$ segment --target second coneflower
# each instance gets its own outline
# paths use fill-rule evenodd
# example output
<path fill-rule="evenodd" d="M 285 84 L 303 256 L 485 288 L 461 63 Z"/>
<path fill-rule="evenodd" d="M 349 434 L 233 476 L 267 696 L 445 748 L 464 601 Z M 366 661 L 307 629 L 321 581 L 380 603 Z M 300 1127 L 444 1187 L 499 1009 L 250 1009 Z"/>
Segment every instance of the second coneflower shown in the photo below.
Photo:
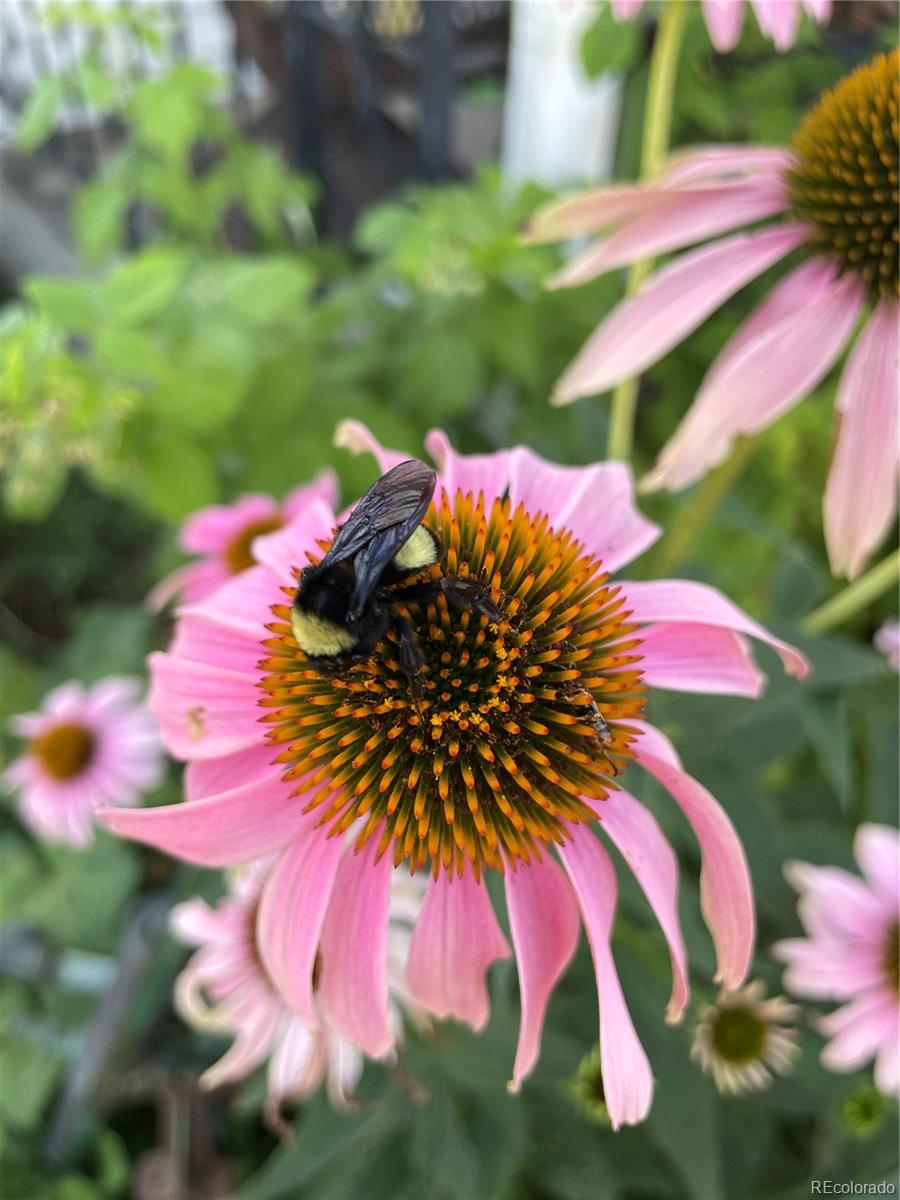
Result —
<path fill-rule="evenodd" d="M 837 387 L 837 440 L 824 498 L 825 535 L 833 572 L 855 577 L 885 535 L 896 510 L 898 350 L 898 116 L 900 51 L 880 56 L 841 81 L 803 120 L 789 148 L 728 146 L 702 148 L 679 154 L 659 177 L 645 185 L 607 187 L 552 204 L 536 215 L 529 235 L 537 241 L 592 233 L 605 235 L 555 277 L 556 286 L 574 286 L 626 264 L 702 242 L 708 243 L 666 264 L 607 316 L 557 383 L 554 400 L 560 404 L 605 391 L 650 367 L 742 287 L 796 250 L 802 258 L 733 335 L 707 373 L 691 409 L 646 480 L 646 486 L 680 491 L 726 458 L 736 438 L 761 431 L 815 388 L 842 354 L 863 319 Z M 777 215 L 786 220 L 712 241 L 714 237 Z"/>
<path fill-rule="evenodd" d="M 482 1027 L 489 1014 L 487 967 L 511 953 L 484 882 L 486 872 L 502 873 L 523 1014 L 511 1085 L 516 1088 L 536 1064 L 547 1003 L 585 925 L 596 969 L 604 1092 L 613 1125 L 640 1121 L 650 1105 L 653 1076 L 624 1001 L 610 947 L 617 889 L 615 870 L 598 830 L 619 850 L 643 889 L 668 941 L 673 971 L 669 1018 L 680 1018 L 688 997 L 686 956 L 678 918 L 676 858 L 650 811 L 631 796 L 614 773 L 635 762 L 661 782 L 682 809 L 700 844 L 702 907 L 718 952 L 718 978 L 728 988 L 741 985 L 751 953 L 755 920 L 744 849 L 726 815 L 711 795 L 683 769 L 672 745 L 643 716 L 655 687 L 756 696 L 764 683 L 749 654 L 747 634 L 775 646 L 791 673 L 804 675 L 806 662 L 710 587 L 686 581 L 610 582 L 609 575 L 649 546 L 659 532 L 634 509 L 631 476 L 622 464 L 558 467 L 525 448 L 463 457 L 435 432 L 426 443 L 439 469 L 437 492 L 425 522 L 442 538 L 447 573 L 473 577 L 488 591 L 501 620 L 448 607 L 443 596 L 406 607 L 424 661 L 417 687 L 410 687 L 391 634 L 363 661 L 326 675 L 306 661 L 294 638 L 289 609 L 301 568 L 328 549 L 337 519 L 327 503 L 312 503 L 288 527 L 256 542 L 257 563 L 204 603 L 181 611 L 171 652 L 151 657 L 152 700 L 171 752 L 187 761 L 187 803 L 130 815 L 106 813 L 111 828 L 196 863 L 222 867 L 271 853 L 278 857 L 259 899 L 258 942 L 268 975 L 309 1025 L 319 1019 L 374 1058 L 384 1055 L 395 1041 L 388 1015 L 386 944 L 390 882 L 394 871 L 427 868 L 432 876 L 413 934 L 405 974 L 411 995 L 427 1012 Z M 372 450 L 384 471 L 405 457 L 382 449 L 364 428 L 349 423 L 340 430 L 343 444 Z M 602 753 L 588 712 L 593 699 L 610 731 Z"/>

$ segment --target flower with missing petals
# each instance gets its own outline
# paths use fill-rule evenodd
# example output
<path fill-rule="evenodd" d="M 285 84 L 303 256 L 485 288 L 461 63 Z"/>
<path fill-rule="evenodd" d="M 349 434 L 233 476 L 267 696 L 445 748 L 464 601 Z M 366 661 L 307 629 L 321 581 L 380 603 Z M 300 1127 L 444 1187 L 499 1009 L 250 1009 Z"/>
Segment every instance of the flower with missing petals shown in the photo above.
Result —
<path fill-rule="evenodd" d="M 561 404 L 607 390 L 651 366 L 750 281 L 798 250 L 800 259 L 737 330 L 708 371 L 690 410 L 643 485 L 647 488 L 684 489 L 726 458 L 738 436 L 757 434 L 815 389 L 852 342 L 838 385 L 836 445 L 824 497 L 825 537 L 833 572 L 855 577 L 886 534 L 896 510 L 898 454 L 898 254 L 900 51 L 892 51 L 857 69 L 826 94 L 803 120 L 789 148 L 726 146 L 701 148 L 677 155 L 659 177 L 644 185 L 615 185 L 553 203 L 535 216 L 529 237 L 543 241 L 602 231 L 604 236 L 558 274 L 554 286 L 572 286 L 638 260 L 705 242 L 662 267 L 606 317 L 556 385 L 555 402 Z M 778 215 L 786 219 L 753 229 L 761 220 Z M 716 241 L 708 240 L 732 230 L 743 230 Z"/>
<path fill-rule="evenodd" d="M 268 1059 L 268 1111 L 275 1116 L 284 1102 L 307 1096 L 327 1080 L 328 1095 L 336 1106 L 348 1105 L 365 1064 L 362 1052 L 319 1019 L 313 1026 L 290 1009 L 271 981 L 258 948 L 256 928 L 260 898 L 270 864 L 263 860 L 233 872 L 228 893 L 213 909 L 199 897 L 175 906 L 170 923 L 178 939 L 197 948 L 175 982 L 175 1005 L 181 1017 L 195 1029 L 234 1036 L 233 1044 L 223 1057 L 205 1072 L 200 1083 L 211 1088 L 243 1079 Z M 420 1022 L 422 1018 L 405 987 L 402 974 L 412 930 L 422 899 L 425 883 L 418 877 L 394 879 L 388 903 L 387 950 L 390 1024 L 398 1038 L 402 1030 L 401 1006 Z"/>
<path fill-rule="evenodd" d="M 783 985 L 795 995 L 848 1002 L 818 1022 L 820 1030 L 831 1039 L 821 1054 L 823 1065 L 834 1071 L 853 1071 L 875 1058 L 875 1084 L 884 1094 L 900 1093 L 900 834 L 890 827 L 866 823 L 857 830 L 853 854 L 863 874 L 863 880 L 838 867 L 820 867 L 801 862 L 788 863 L 784 874 L 799 893 L 798 914 L 808 936 L 780 941 L 773 949 L 775 956 L 787 964 Z"/>
<path fill-rule="evenodd" d="M 276 531 L 292 520 L 312 500 L 321 499 L 334 506 L 337 499 L 337 483 L 333 471 L 322 471 L 312 482 L 291 490 L 280 503 L 270 496 L 260 493 L 244 494 L 230 504 L 209 506 L 192 513 L 182 525 L 178 538 L 180 550 L 197 558 L 178 568 L 159 582 L 150 594 L 147 603 L 156 611 L 177 596 L 183 603 L 195 603 L 213 594 L 224 583 L 255 564 L 254 543 L 256 538 Z"/>
<path fill-rule="evenodd" d="M 778 52 L 784 52 L 795 44 L 802 10 L 820 24 L 827 24 L 831 14 L 831 0 L 749 0 L 762 34 L 771 39 Z M 727 53 L 736 46 L 740 38 L 745 6 L 744 0 L 701 0 L 702 11 L 711 42 L 718 53 Z M 644 0 L 610 0 L 614 17 L 620 21 L 633 19 L 643 7 Z"/>
<path fill-rule="evenodd" d="M 764 985 L 758 979 L 739 989 L 721 992 L 714 1003 L 702 1009 L 690 1054 L 713 1079 L 720 1092 L 736 1095 L 765 1089 L 770 1085 L 775 1074 L 785 1074 L 790 1070 L 798 1052 L 794 1023 L 800 1010 L 780 997 L 766 999 Z"/>
<path fill-rule="evenodd" d="M 612 582 L 609 575 L 653 543 L 659 531 L 634 508 L 631 477 L 623 464 L 559 467 L 523 447 L 485 455 L 461 456 L 435 431 L 426 442 L 439 470 L 434 500 L 424 520 L 443 542 L 445 573 L 478 580 L 500 614 L 499 621 L 435 600 L 406 602 L 404 610 L 424 660 L 415 688 L 404 672 L 393 632 L 365 660 L 329 674 L 313 668 L 295 642 L 289 610 L 301 568 L 321 557 L 334 537 L 336 516 L 323 501 L 312 504 L 281 532 L 257 540 L 258 565 L 225 586 L 211 601 L 181 610 L 171 652 L 151 656 L 152 702 L 172 753 L 186 760 L 187 803 L 128 816 L 110 810 L 105 819 L 114 830 L 194 862 L 219 867 L 271 853 L 278 857 L 259 900 L 258 945 L 269 975 L 304 1020 L 324 1019 L 338 1034 L 376 1058 L 390 1050 L 394 1039 L 387 1007 L 386 941 L 391 881 L 396 871 L 429 869 L 431 880 L 415 927 L 405 972 L 410 993 L 427 1012 L 482 1027 L 489 1016 L 487 967 L 515 952 L 523 1015 L 511 1086 L 517 1087 L 537 1062 L 546 1004 L 585 927 L 594 960 L 600 1003 L 600 1045 L 606 1099 L 613 1125 L 640 1121 L 650 1105 L 653 1078 L 619 985 L 610 943 L 617 894 L 616 871 L 598 831 L 616 847 L 638 880 L 667 938 L 674 975 L 669 1017 L 678 1020 L 688 997 L 687 964 L 677 913 L 677 860 L 652 813 L 629 794 L 624 769 L 634 763 L 660 781 L 683 811 L 700 844 L 702 907 L 718 952 L 718 978 L 732 988 L 743 982 L 753 943 L 754 907 L 743 848 L 728 818 L 709 792 L 683 769 L 673 746 L 645 717 L 654 688 L 756 696 L 764 682 L 749 653 L 748 635 L 773 645 L 792 674 L 806 674 L 806 661 L 709 586 L 688 581 Z M 355 423 L 344 423 L 340 443 L 373 452 L 383 472 L 402 460 Z M 484 876 L 491 871 L 503 876 L 512 949 L 497 920 Z M 599 743 L 593 704 L 608 727 L 608 745 Z"/>
<path fill-rule="evenodd" d="M 141 684 L 135 679 L 109 677 L 88 688 L 72 680 L 47 693 L 40 711 L 12 717 L 11 730 L 28 740 L 25 752 L 6 769 L 3 780 L 18 793 L 17 809 L 22 820 L 38 837 L 82 847 L 92 842 L 94 810 L 99 805 L 135 805 L 142 794 L 158 785 L 163 773 L 163 754 L 156 722 L 138 699 Z"/>

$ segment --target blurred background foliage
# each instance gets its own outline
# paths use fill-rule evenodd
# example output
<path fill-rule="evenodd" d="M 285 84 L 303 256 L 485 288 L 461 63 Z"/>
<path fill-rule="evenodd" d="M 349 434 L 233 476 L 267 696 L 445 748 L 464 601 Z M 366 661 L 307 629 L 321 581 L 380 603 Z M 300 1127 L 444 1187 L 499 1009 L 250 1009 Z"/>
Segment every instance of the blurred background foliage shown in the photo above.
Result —
<path fill-rule="evenodd" d="M 151 80 L 110 75 L 91 38 L 75 66 L 36 85 L 16 133 L 22 154 L 45 143 L 72 88 L 121 123 L 117 150 L 75 196 L 70 221 L 85 268 L 76 278 L 30 277 L 0 315 L 0 462 L 4 510 L 0 547 L 0 718 L 31 708 L 54 682 L 142 672 L 145 653 L 166 643 L 171 626 L 142 607 L 148 588 L 175 560 L 174 525 L 194 508 L 253 488 L 276 495 L 334 463 L 348 502 L 373 478 L 373 465 L 332 450 L 333 426 L 345 416 L 365 420 L 385 443 L 419 454 L 423 433 L 438 424 L 466 451 L 524 442 L 565 463 L 603 457 L 607 400 L 548 410 L 550 386 L 623 286 L 615 274 L 577 291 L 544 291 L 559 251 L 521 245 L 516 234 L 547 193 L 536 186 L 511 189 L 490 166 L 469 181 L 415 186 L 366 209 L 344 244 L 316 235 L 317 189 L 263 142 L 245 137 L 220 103 L 221 80 L 189 60 Z M 688 1060 L 689 1030 L 663 1027 L 668 965 L 663 942 L 625 872 L 615 944 L 625 987 L 658 1081 L 647 1125 L 612 1135 L 574 1080 L 596 1037 L 596 998 L 584 945 L 552 1001 L 540 1066 L 517 1099 L 506 1095 L 519 1012 L 513 967 L 503 963 L 494 976 L 492 1022 L 480 1037 L 449 1023 L 427 1040 L 411 1031 L 397 1067 L 369 1067 L 356 1109 L 337 1114 L 319 1097 L 299 1110 L 294 1140 L 280 1146 L 261 1122 L 262 1081 L 201 1097 L 194 1079 L 223 1047 L 178 1025 L 168 999 L 181 954 L 165 936 L 163 914 L 172 901 L 201 890 L 214 897 L 219 880 L 102 835 L 85 854 L 29 840 L 7 805 L 0 816 L 4 854 L 0 1130 L 8 1200 L 98 1200 L 123 1196 L 419 1200 L 657 1200 L 808 1196 L 810 1178 L 881 1180 L 896 1167 L 896 1108 L 870 1090 L 867 1073 L 834 1077 L 820 1068 L 811 1031 L 796 1073 L 757 1098 L 723 1100 Z M 869 641 L 896 603 L 888 597 L 832 637 L 802 638 L 796 622 L 833 590 L 821 546 L 820 499 L 831 443 L 834 378 L 759 439 L 752 465 L 676 564 L 679 573 L 711 581 L 810 654 L 815 674 L 801 687 L 764 654 L 772 680 L 763 700 L 654 696 L 652 716 L 676 740 L 688 768 L 724 802 L 744 839 L 756 882 L 760 926 L 757 974 L 779 988 L 766 948 L 797 928 L 781 865 L 793 856 L 849 865 L 851 832 L 860 821 L 896 819 L 896 679 Z M 779 58 L 748 21 L 737 52 L 714 56 L 697 7 L 692 5 L 674 112 L 674 141 L 784 141 L 809 103 L 884 37 L 883 29 L 818 31 L 807 23 L 792 54 Z M 640 400 L 636 469 L 646 468 L 684 412 L 711 357 L 768 285 L 764 278 L 742 292 L 645 377 Z M 583 37 L 582 56 L 588 72 L 622 71 L 625 96 L 615 175 L 635 176 L 651 29 L 646 24 L 614 25 L 604 4 Z M 654 805 L 683 862 L 682 909 L 698 1004 L 711 995 L 712 949 L 699 921 L 696 848 L 670 807 Z M 49 8 L 48 22 L 79 20 L 88 31 L 127 19 L 132 35 L 154 45 L 153 6 Z M 667 528 L 675 526 L 687 498 L 655 497 L 642 506 Z M 102 1046 L 116 1001 L 126 1009 L 113 1046 Z M 636 564 L 636 575 L 654 575 L 667 543 Z M 151 802 L 179 798 L 176 767 Z"/>

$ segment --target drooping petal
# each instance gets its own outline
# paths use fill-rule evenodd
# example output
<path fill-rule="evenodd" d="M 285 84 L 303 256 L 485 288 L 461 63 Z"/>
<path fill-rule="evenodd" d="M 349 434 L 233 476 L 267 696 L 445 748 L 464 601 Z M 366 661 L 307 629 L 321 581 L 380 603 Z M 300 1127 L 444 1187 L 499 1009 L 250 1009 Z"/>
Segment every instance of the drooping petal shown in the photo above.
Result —
<path fill-rule="evenodd" d="M 406 968 L 406 979 L 414 1000 L 439 1018 L 451 1017 L 466 1022 L 475 1030 L 481 1029 L 488 1019 L 490 1008 L 486 980 L 487 969 L 495 960 L 509 956 L 510 950 L 493 910 L 486 886 L 469 872 L 457 879 L 444 872 L 431 880 L 414 930 Z"/>
<path fill-rule="evenodd" d="M 378 839 L 376 834 L 359 853 L 346 852 L 339 865 L 320 941 L 321 971 L 318 994 L 323 1016 L 336 1032 L 362 1049 L 373 1058 L 381 1057 L 391 1049 L 394 1039 L 388 1015 L 387 945 L 389 886 L 391 867 L 390 855 L 385 855 L 375 863 Z"/>
<path fill-rule="evenodd" d="M 887 1095 L 897 1095 L 900 1090 L 900 1037 L 895 1030 L 894 1034 L 885 1039 L 878 1051 L 874 1074 L 875 1085 L 881 1092 Z"/>
<path fill-rule="evenodd" d="M 755 12 L 760 29 L 767 36 L 771 38 L 776 50 L 783 53 L 795 43 L 800 12 L 796 0 L 749 0 Z"/>
<path fill-rule="evenodd" d="M 740 38 L 743 15 L 743 0 L 701 0 L 704 19 L 713 47 L 721 54 L 728 53 L 736 46 Z"/>
<path fill-rule="evenodd" d="M 707 625 L 684 623 L 658 622 L 641 630 L 641 667 L 645 683 L 653 687 L 708 694 L 725 694 L 755 697 L 760 695 L 765 685 L 765 677 L 756 665 L 744 638 L 732 631 Z"/>
<path fill-rule="evenodd" d="M 551 242 L 592 233 L 657 208 L 667 203 L 670 194 L 639 184 L 618 184 L 577 193 L 553 202 L 541 208 L 532 218 L 523 236 L 525 243 Z"/>
<path fill-rule="evenodd" d="M 710 184 L 706 189 L 686 190 L 683 195 L 673 194 L 667 204 L 630 220 L 600 242 L 567 264 L 546 283 L 549 288 L 577 286 L 620 266 L 682 248 L 740 227 L 744 227 L 784 210 L 786 203 L 783 184 L 780 179 L 765 176 L 726 184 Z"/>
<path fill-rule="evenodd" d="M 257 940 L 259 951 L 271 980 L 311 1029 L 319 1023 L 313 1000 L 313 973 L 318 946 L 343 848 L 341 838 L 329 838 L 323 829 L 309 831 L 290 846 L 280 857 L 264 886 L 260 901 L 257 922 Z"/>
<path fill-rule="evenodd" d="M 184 776 L 185 800 L 192 801 L 241 786 L 271 775 L 278 748 L 266 742 L 251 745 L 235 753 L 207 759 L 198 759 L 187 763 Z"/>
<path fill-rule="evenodd" d="M 692 148 L 672 153 L 656 182 L 670 186 L 682 186 L 686 184 L 717 179 L 730 179 L 754 175 L 778 176 L 793 163 L 791 152 L 779 146 L 716 145 L 693 146 Z"/>
<path fill-rule="evenodd" d="M 426 449 L 440 471 L 440 482 L 452 502 L 456 492 L 469 493 L 476 497 L 482 492 L 488 509 L 494 500 L 503 496 L 508 486 L 510 451 L 498 451 L 488 454 L 466 455 L 457 452 L 451 445 L 446 435 L 440 429 L 432 429 L 425 438 Z"/>
<path fill-rule="evenodd" d="M 898 453 L 898 358 L 900 347 L 897 306 L 883 299 L 873 312 L 849 356 L 840 381 L 837 400 L 838 424 L 834 456 L 826 487 L 824 503 L 826 543 L 833 572 L 853 578 L 858 575 L 871 553 L 880 544 L 896 512 Z"/>
<path fill-rule="evenodd" d="M 595 806 L 602 830 L 619 850 L 642 889 L 665 935 L 669 949 L 673 976 L 672 992 L 667 1009 L 667 1020 L 674 1023 L 681 1018 L 689 996 L 686 953 L 678 913 L 678 866 L 675 854 L 655 819 L 644 806 L 620 788 L 604 802 Z"/>
<path fill-rule="evenodd" d="M 159 722 L 165 745 L 173 756 L 186 759 L 232 754 L 259 743 L 262 733 L 258 720 L 260 714 L 253 675 L 156 652 L 147 659 L 151 674 L 149 706 Z"/>
<path fill-rule="evenodd" d="M 798 678 L 804 678 L 809 672 L 809 664 L 803 655 L 793 647 L 775 637 L 714 588 L 708 585 L 688 580 L 658 580 L 660 581 L 623 582 L 622 586 L 627 599 L 627 605 L 635 621 L 646 622 L 665 621 L 726 628 L 762 641 L 777 651 L 788 673 Z"/>
<path fill-rule="evenodd" d="M 299 1017 L 294 1016 L 282 1023 L 270 1061 L 268 1073 L 268 1091 L 270 1095 L 279 1099 L 287 1099 L 307 1094 L 320 1082 L 324 1061 L 317 1037 Z"/>
<path fill-rule="evenodd" d="M 520 1028 L 511 1087 L 516 1091 L 537 1061 L 546 1009 L 553 990 L 575 951 L 580 925 L 578 910 L 570 883 L 548 855 L 543 862 L 536 861 L 507 872 L 504 880 L 508 913 L 519 979 L 521 1011 Z"/>
<path fill-rule="evenodd" d="M 659 537 L 659 527 L 642 516 L 635 504 L 633 480 L 629 468 L 623 463 L 599 463 L 584 467 L 562 466 L 549 462 L 525 447 L 518 447 L 510 454 L 509 473 L 509 493 L 513 505 L 520 503 L 531 513 L 544 512 L 554 530 L 568 529 L 585 547 L 586 551 L 600 559 L 604 569 L 611 572 L 635 558 Z"/>
<path fill-rule="evenodd" d="M 656 467 L 641 485 L 646 490 L 662 486 L 674 491 L 690 485 L 727 457 L 737 436 L 757 434 L 808 394 L 823 379 L 843 351 L 855 325 L 863 300 L 863 288 L 852 275 L 833 281 L 834 266 L 815 259 L 787 277 L 751 317 L 753 336 L 741 328 L 711 367 L 684 421 L 661 453 Z M 807 289 L 800 288 L 801 279 L 810 281 Z"/>
<path fill-rule="evenodd" d="M 900 906 L 900 836 L 896 830 L 887 826 L 868 823 L 859 827 L 854 838 L 854 856 L 869 884 L 879 897 L 895 910 Z"/>
<path fill-rule="evenodd" d="M 689 252 L 654 273 L 637 295 L 622 301 L 600 325 L 556 384 L 553 402 L 562 405 L 583 396 L 606 391 L 620 381 L 642 372 L 690 333 L 725 300 L 800 244 L 808 234 L 805 225 L 794 222 L 748 234 L 742 233 Z"/>
<path fill-rule="evenodd" d="M 616 21 L 626 21 L 632 19 L 640 10 L 643 4 L 644 0 L 610 0 L 611 7 L 613 15 Z"/>
<path fill-rule="evenodd" d="M 310 818 L 303 813 L 303 798 L 292 797 L 293 785 L 284 783 L 278 775 L 269 775 L 242 786 L 201 799 L 161 807 L 136 810 L 117 808 L 98 808 L 96 817 L 115 833 L 161 850 L 168 854 L 203 866 L 224 867 L 250 861 L 280 848 L 293 838 Z"/>
<path fill-rule="evenodd" d="M 339 422 L 336 428 L 333 441 L 337 448 L 345 449 L 356 455 L 369 452 L 375 459 L 381 472 L 384 473 L 400 463 L 410 459 L 412 455 L 399 451 L 383 447 L 368 427 L 358 420 L 346 419 Z"/>
<path fill-rule="evenodd" d="M 806 13 L 820 24 L 827 23 L 831 16 L 832 4 L 832 0 L 800 0 L 802 6 Z"/>
<path fill-rule="evenodd" d="M 610 940 L 617 896 L 615 873 L 608 855 L 590 829 L 582 826 L 572 830 L 572 838 L 559 852 L 577 897 L 593 957 L 599 1001 L 601 1065 L 604 1093 L 613 1128 L 639 1123 L 649 1111 L 653 1089 L 653 1078 L 648 1060 L 635 1031 L 623 995 L 611 951 Z"/>
<path fill-rule="evenodd" d="M 697 781 L 680 767 L 664 736 L 657 730 L 643 724 L 644 735 L 636 745 L 636 757 L 641 766 L 657 779 L 679 805 L 697 837 L 701 854 L 701 908 L 715 945 L 717 956 L 717 980 L 730 989 L 744 982 L 751 961 L 755 932 L 755 915 L 749 870 L 742 844 L 728 816 L 711 794 Z M 663 755 L 653 752 L 664 747 Z"/>
<path fill-rule="evenodd" d="M 230 1082 L 236 1082 L 246 1077 L 265 1059 L 276 1031 L 281 1013 L 278 1005 L 272 1004 L 243 1022 L 240 1027 L 233 1044 L 222 1058 L 205 1072 L 200 1079 L 201 1086 L 212 1089 Z"/>

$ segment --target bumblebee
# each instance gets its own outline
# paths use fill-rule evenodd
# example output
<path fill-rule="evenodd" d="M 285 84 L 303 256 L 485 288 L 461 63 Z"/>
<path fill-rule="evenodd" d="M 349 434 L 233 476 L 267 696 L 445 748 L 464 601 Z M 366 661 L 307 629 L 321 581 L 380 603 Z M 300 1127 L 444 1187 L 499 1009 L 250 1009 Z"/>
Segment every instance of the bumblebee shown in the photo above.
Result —
<path fill-rule="evenodd" d="M 427 601 L 443 594 L 456 609 L 468 608 L 497 622 L 502 615 L 485 596 L 483 587 L 477 580 L 445 576 L 414 584 L 410 579 L 443 559 L 443 548 L 437 535 L 422 522 L 436 487 L 436 472 L 418 460 L 408 460 L 391 469 L 373 484 L 339 528 L 330 549 L 319 563 L 303 568 L 290 614 L 295 640 L 314 668 L 333 671 L 368 657 L 389 629 L 398 636 L 400 667 L 411 681 L 418 676 L 424 661 L 409 620 L 396 607 L 408 601 Z"/>

